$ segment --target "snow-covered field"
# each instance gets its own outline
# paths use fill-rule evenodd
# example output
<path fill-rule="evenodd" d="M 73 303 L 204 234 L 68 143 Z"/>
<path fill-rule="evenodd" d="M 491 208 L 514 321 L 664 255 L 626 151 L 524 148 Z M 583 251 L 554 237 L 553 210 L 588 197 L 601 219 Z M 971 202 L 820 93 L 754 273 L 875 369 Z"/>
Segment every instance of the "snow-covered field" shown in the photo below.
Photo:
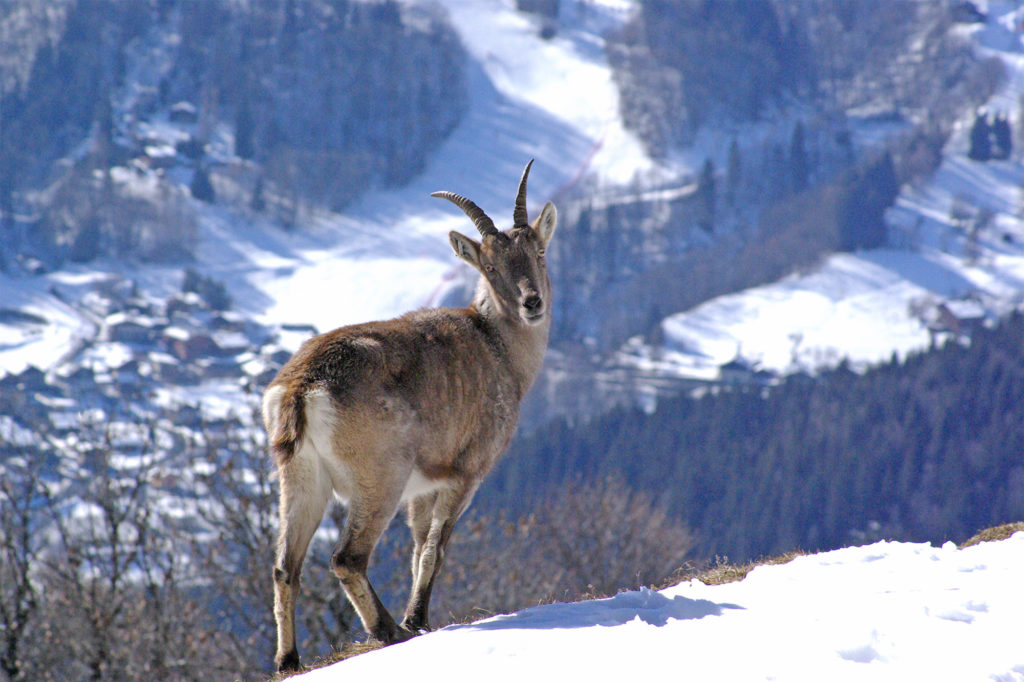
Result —
<path fill-rule="evenodd" d="M 465 625 L 455 625 L 395 646 L 375 651 L 294 678 L 309 682 L 360 678 L 403 679 L 412 674 L 424 680 L 616 680 L 647 679 L 835 681 L 848 680 L 894 681 L 1003 682 L 1024 681 L 1024 648 L 1019 644 L 1024 625 L 1024 592 L 1020 584 L 1020 567 L 1024 562 L 1024 531 L 1008 539 L 959 549 L 950 542 L 942 546 L 887 542 L 799 557 L 787 564 L 757 567 L 743 581 L 710 587 L 694 580 L 665 589 L 625 592 L 604 600 L 546 605 Z"/>

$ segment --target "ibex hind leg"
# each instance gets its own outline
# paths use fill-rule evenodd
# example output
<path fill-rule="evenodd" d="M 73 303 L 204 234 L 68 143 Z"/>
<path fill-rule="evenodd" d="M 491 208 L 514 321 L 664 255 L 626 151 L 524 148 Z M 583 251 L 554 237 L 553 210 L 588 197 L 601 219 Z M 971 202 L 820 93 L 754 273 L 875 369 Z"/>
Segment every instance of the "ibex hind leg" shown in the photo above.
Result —
<path fill-rule="evenodd" d="M 290 462 L 280 469 L 280 526 L 274 570 L 275 615 L 278 640 L 275 662 L 279 671 L 291 671 L 301 668 L 295 634 L 296 599 L 300 583 L 302 565 L 310 542 L 320 523 L 330 496 L 330 486 L 321 474 L 317 461 L 301 448 Z"/>
<path fill-rule="evenodd" d="M 438 492 L 431 492 L 415 498 L 409 501 L 407 513 L 407 522 L 409 526 L 413 542 L 413 548 L 411 566 L 413 585 L 415 583 L 419 574 L 422 552 L 427 539 L 432 518 L 432 512 Z"/>
<path fill-rule="evenodd" d="M 413 585 L 401 627 L 413 632 L 430 631 L 428 610 L 433 587 L 444 560 L 445 549 L 453 531 L 456 522 L 469 505 L 476 487 L 468 489 L 449 489 L 428 497 L 419 498 L 409 504 L 409 523 L 412 530 L 414 542 Z"/>
<path fill-rule="evenodd" d="M 351 603 L 359 615 L 365 630 L 373 638 L 388 645 L 409 639 L 414 635 L 398 625 L 382 603 L 367 576 L 369 561 L 376 544 L 396 512 L 402 487 L 401 483 L 389 487 L 386 494 L 375 500 L 351 500 L 342 537 L 332 556 L 332 569 L 339 579 Z"/>

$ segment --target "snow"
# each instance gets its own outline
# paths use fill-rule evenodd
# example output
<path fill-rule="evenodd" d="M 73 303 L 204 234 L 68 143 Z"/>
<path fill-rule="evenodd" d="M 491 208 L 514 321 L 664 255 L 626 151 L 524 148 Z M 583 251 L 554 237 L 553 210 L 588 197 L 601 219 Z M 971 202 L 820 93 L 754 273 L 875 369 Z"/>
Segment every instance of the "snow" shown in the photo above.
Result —
<path fill-rule="evenodd" d="M 628 18 L 630 4 L 616 1 L 566 3 L 566 10 L 586 17 L 580 28 L 563 31 L 549 42 L 540 39 L 538 22 L 501 0 L 441 0 L 471 57 L 468 70 L 470 104 L 463 120 L 428 163 L 424 171 L 402 188 L 372 191 L 340 215 L 313 216 L 303 235 L 285 235 L 274 229 L 253 230 L 214 208 L 203 207 L 205 232 L 199 258 L 207 270 L 231 274 L 226 280 L 236 303 L 264 323 L 310 323 L 322 332 L 350 323 L 389 318 L 415 308 L 437 304 L 465 269 L 451 254 L 446 233 L 471 229 L 462 212 L 428 195 L 443 188 L 467 195 L 494 217 L 500 227 L 510 219 L 512 199 L 523 167 L 530 158 L 537 158 L 530 175 L 528 205 L 532 216 L 544 202 L 558 196 L 588 175 L 610 184 L 627 182 L 638 173 L 651 171 L 652 163 L 634 134 L 624 129 L 618 114 L 618 97 L 597 31 L 616 25 Z"/>
<path fill-rule="evenodd" d="M 19 311 L 33 315 L 45 320 L 45 324 L 22 323 L 18 324 L 0 323 L 0 372 L 19 373 L 31 366 L 43 369 L 53 366 L 67 352 L 95 334 L 96 326 L 82 314 L 48 292 L 46 288 L 47 282 L 38 278 L 30 280 L 12 280 L 0 274 L 0 308 Z"/>
<path fill-rule="evenodd" d="M 881 250 L 860 254 L 839 254 L 829 257 L 827 264 L 813 273 L 790 276 L 779 282 L 718 298 L 687 312 L 669 317 L 662 323 L 669 349 L 697 356 L 693 369 L 721 366 L 738 355 L 759 360 L 760 367 L 778 372 L 833 365 L 844 357 L 874 364 L 928 345 L 930 339 L 926 327 L 907 311 L 911 300 L 956 295 L 968 286 L 959 276 L 914 253 Z M 914 282 L 913 272 L 922 274 L 921 283 Z"/>
<path fill-rule="evenodd" d="M 1024 681 L 1024 652 L 1019 639 L 1024 620 L 1024 590 L 1020 589 L 1019 569 L 1024 561 L 1024 531 L 1008 539 L 959 549 L 950 542 L 942 545 L 884 542 L 794 558 L 789 564 L 756 567 L 743 581 L 714 586 L 691 580 L 659 591 L 640 589 L 602 600 L 545 605 L 464 625 L 454 625 L 397 645 L 367 653 L 292 679 L 313 682 L 359 678 L 402 679 L 412 674 L 423 679 L 553 680 L 558 679 L 623 680 L 646 676 L 707 680 L 840 680 Z"/>

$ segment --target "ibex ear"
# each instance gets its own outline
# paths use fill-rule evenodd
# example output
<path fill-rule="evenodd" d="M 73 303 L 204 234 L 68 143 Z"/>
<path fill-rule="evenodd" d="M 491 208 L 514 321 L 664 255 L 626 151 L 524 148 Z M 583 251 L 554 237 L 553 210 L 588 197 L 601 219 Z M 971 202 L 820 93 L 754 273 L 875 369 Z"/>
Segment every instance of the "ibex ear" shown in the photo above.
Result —
<path fill-rule="evenodd" d="M 537 236 L 541 239 L 542 242 L 546 247 L 551 238 L 557 223 L 557 211 L 554 205 L 549 201 L 545 205 L 541 213 L 531 226 Z"/>
<path fill-rule="evenodd" d="M 481 269 L 480 260 L 480 243 L 455 231 L 450 231 L 449 236 L 450 244 L 458 257 L 474 266 L 477 270 Z"/>

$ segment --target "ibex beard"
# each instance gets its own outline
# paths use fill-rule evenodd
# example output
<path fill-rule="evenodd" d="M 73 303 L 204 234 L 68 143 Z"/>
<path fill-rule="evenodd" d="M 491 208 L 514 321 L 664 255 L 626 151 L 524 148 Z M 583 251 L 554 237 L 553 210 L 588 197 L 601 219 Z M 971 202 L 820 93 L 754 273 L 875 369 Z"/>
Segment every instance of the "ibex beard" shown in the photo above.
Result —
<path fill-rule="evenodd" d="M 468 308 L 423 309 L 394 319 L 344 327 L 309 339 L 271 381 L 263 397 L 263 418 L 280 479 L 280 529 L 273 575 L 278 642 L 275 662 L 281 671 L 300 668 L 295 632 L 296 597 L 304 557 L 332 494 L 347 505 L 346 520 L 330 563 L 369 636 L 384 643 L 400 642 L 428 629 L 428 603 L 454 524 L 467 508 L 480 483 L 506 449 L 517 425 L 521 400 L 540 370 L 551 324 L 551 286 L 544 255 L 557 223 L 557 211 L 549 201 L 532 224 L 527 219 L 526 186 L 532 160 L 522 172 L 510 229 L 500 232 L 486 213 L 470 200 L 452 192 L 433 193 L 461 207 L 480 233 L 479 241 L 453 231 L 448 236 L 456 255 L 481 273 L 476 294 Z M 403 502 L 413 538 L 411 594 L 400 625 L 385 609 L 366 575 L 375 545 Z"/>

